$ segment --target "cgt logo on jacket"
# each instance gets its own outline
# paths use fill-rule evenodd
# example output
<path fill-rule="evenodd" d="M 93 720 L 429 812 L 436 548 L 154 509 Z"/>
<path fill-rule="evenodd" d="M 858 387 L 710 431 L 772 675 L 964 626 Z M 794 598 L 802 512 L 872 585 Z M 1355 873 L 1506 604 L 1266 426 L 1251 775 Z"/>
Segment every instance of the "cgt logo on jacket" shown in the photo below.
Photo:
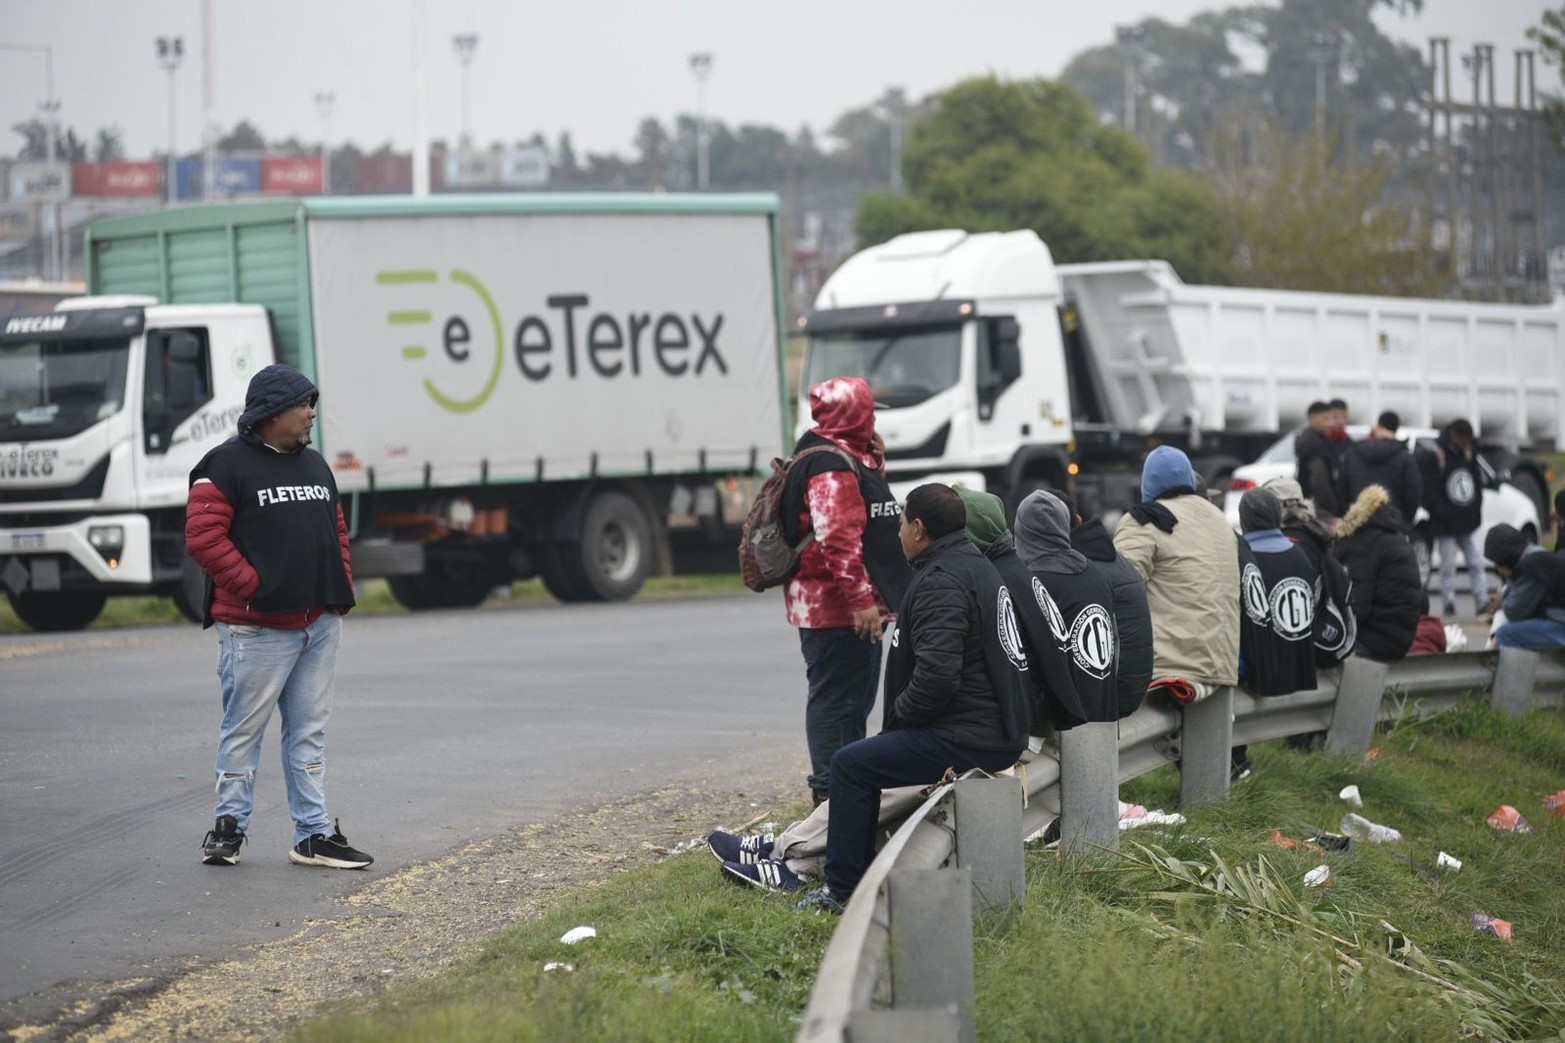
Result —
<path fill-rule="evenodd" d="M 1457 506 L 1464 507 L 1471 505 L 1474 501 L 1477 491 L 1472 472 L 1464 468 L 1452 472 L 1446 479 L 1446 495 L 1450 502 Z"/>
<path fill-rule="evenodd" d="M 1014 606 L 1010 591 L 1002 584 L 998 591 L 997 613 L 1000 643 L 1007 656 L 1019 672 L 1027 672 L 1028 665 L 1022 643 L 1019 623 L 1015 615 Z"/>

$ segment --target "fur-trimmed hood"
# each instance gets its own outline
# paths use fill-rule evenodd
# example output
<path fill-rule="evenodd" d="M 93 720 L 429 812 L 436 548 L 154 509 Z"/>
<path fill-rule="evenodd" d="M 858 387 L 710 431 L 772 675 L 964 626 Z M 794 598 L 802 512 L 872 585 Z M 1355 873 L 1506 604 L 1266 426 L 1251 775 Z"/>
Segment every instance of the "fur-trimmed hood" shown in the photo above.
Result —
<path fill-rule="evenodd" d="M 1371 526 L 1401 531 L 1402 525 L 1401 514 L 1392 502 L 1388 491 L 1381 485 L 1370 485 L 1365 488 L 1350 506 L 1342 521 L 1338 535 L 1345 538 L 1364 528 Z"/>

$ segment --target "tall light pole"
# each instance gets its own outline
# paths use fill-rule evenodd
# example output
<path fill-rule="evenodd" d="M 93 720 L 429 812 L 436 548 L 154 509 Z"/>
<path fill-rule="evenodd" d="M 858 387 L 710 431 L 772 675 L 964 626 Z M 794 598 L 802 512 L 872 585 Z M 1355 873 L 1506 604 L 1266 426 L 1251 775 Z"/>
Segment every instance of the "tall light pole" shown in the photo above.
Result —
<path fill-rule="evenodd" d="M 175 156 L 176 138 L 175 74 L 183 61 L 183 40 L 181 36 L 165 37 L 161 36 L 156 39 L 156 51 L 158 63 L 168 74 L 168 101 L 169 147 L 166 178 L 166 201 L 171 204 L 176 200 L 176 161 Z"/>
<path fill-rule="evenodd" d="M 705 191 L 709 185 L 708 142 L 706 111 L 706 84 L 711 72 L 713 61 L 712 52 L 695 52 L 689 56 L 689 66 L 697 84 L 698 101 L 697 126 L 697 189 Z"/>
<path fill-rule="evenodd" d="M 479 34 L 468 32 L 453 35 L 452 42 L 455 54 L 462 70 L 462 126 L 461 145 L 464 151 L 471 149 L 470 98 L 470 66 L 475 56 L 479 40 Z"/>
<path fill-rule="evenodd" d="M 883 102 L 888 114 L 890 138 L 890 188 L 893 194 L 901 194 L 903 188 L 902 165 L 903 141 L 903 124 L 906 98 L 904 89 L 900 87 L 888 87 Z"/>
<path fill-rule="evenodd" d="M 1338 55 L 1338 39 L 1334 34 L 1323 32 L 1311 33 L 1307 51 L 1308 60 L 1315 65 L 1316 79 L 1316 90 L 1314 120 L 1314 130 L 1317 150 L 1323 150 L 1326 106 L 1325 89 L 1325 76 L 1327 66 L 1335 61 Z"/>
<path fill-rule="evenodd" d="M 329 195 L 331 175 L 329 163 L 328 126 L 335 100 L 335 92 L 317 91 L 314 95 L 314 100 L 321 122 L 322 129 L 320 150 L 322 177 L 322 195 Z"/>
<path fill-rule="evenodd" d="M 1145 33 L 1144 26 L 1116 26 L 1116 39 L 1124 53 L 1124 81 L 1123 126 L 1132 136 L 1136 136 L 1136 101 L 1138 90 L 1137 78 Z"/>
<path fill-rule="evenodd" d="M 0 43 L 0 50 L 22 51 L 42 54 L 45 62 L 46 87 L 45 100 L 39 107 L 43 113 L 46 130 L 46 163 L 52 165 L 58 162 L 58 119 L 59 103 L 54 94 L 52 63 L 52 46 L 46 45 Z M 50 277 L 56 281 L 64 279 L 60 202 L 61 191 L 56 190 L 52 204 L 53 222 L 50 252 Z"/>

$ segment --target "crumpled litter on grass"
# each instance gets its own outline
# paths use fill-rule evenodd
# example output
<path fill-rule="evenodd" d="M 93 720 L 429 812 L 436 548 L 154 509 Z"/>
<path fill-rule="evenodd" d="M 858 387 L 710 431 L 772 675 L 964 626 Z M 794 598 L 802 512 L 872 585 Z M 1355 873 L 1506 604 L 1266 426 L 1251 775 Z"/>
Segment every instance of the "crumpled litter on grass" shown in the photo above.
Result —
<path fill-rule="evenodd" d="M 1469 919 L 1475 929 L 1491 934 L 1509 943 L 1512 939 L 1512 924 L 1508 921 L 1483 914 L 1475 913 Z"/>
<path fill-rule="evenodd" d="M 1492 827 L 1498 830 L 1524 834 L 1536 832 L 1533 828 L 1515 807 L 1508 805 L 1501 805 L 1487 817 L 1486 822 Z"/>
<path fill-rule="evenodd" d="M 560 942 L 564 944 L 573 945 L 590 938 L 597 937 L 597 931 L 593 926 L 583 925 L 571 929 L 561 936 Z"/>

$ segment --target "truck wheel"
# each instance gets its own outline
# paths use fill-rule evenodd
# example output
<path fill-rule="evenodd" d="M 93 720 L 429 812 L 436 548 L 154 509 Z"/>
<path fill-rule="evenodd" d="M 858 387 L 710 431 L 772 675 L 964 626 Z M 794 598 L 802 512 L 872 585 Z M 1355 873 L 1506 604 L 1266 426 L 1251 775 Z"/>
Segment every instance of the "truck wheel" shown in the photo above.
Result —
<path fill-rule="evenodd" d="M 558 544 L 538 555 L 539 570 L 547 589 L 563 602 L 627 600 L 640 590 L 651 570 L 654 554 L 652 526 L 636 500 L 618 491 L 602 491 L 594 496 L 584 514 L 580 539 Z"/>
<path fill-rule="evenodd" d="M 33 630 L 43 632 L 83 630 L 99 616 L 107 600 L 106 594 L 70 592 L 34 592 L 20 594 L 8 593 L 9 600 L 18 617 Z"/>
<path fill-rule="evenodd" d="M 429 608 L 472 608 L 482 603 L 497 584 L 493 575 L 479 562 L 447 558 L 432 553 L 422 575 L 414 577 Z"/>
<path fill-rule="evenodd" d="M 179 583 L 173 595 L 173 600 L 179 612 L 189 621 L 200 624 L 204 620 L 207 577 L 205 573 L 189 554 L 185 553 L 182 560 Z"/>
<path fill-rule="evenodd" d="M 1552 505 L 1548 497 L 1546 490 L 1536 475 L 1529 471 L 1523 470 L 1512 473 L 1510 483 L 1531 500 L 1537 508 L 1540 521 L 1544 528 L 1548 527 Z"/>
<path fill-rule="evenodd" d="M 431 607 L 425 598 L 420 583 L 422 575 L 394 575 L 387 578 L 389 588 L 396 601 L 409 611 L 417 611 Z"/>

